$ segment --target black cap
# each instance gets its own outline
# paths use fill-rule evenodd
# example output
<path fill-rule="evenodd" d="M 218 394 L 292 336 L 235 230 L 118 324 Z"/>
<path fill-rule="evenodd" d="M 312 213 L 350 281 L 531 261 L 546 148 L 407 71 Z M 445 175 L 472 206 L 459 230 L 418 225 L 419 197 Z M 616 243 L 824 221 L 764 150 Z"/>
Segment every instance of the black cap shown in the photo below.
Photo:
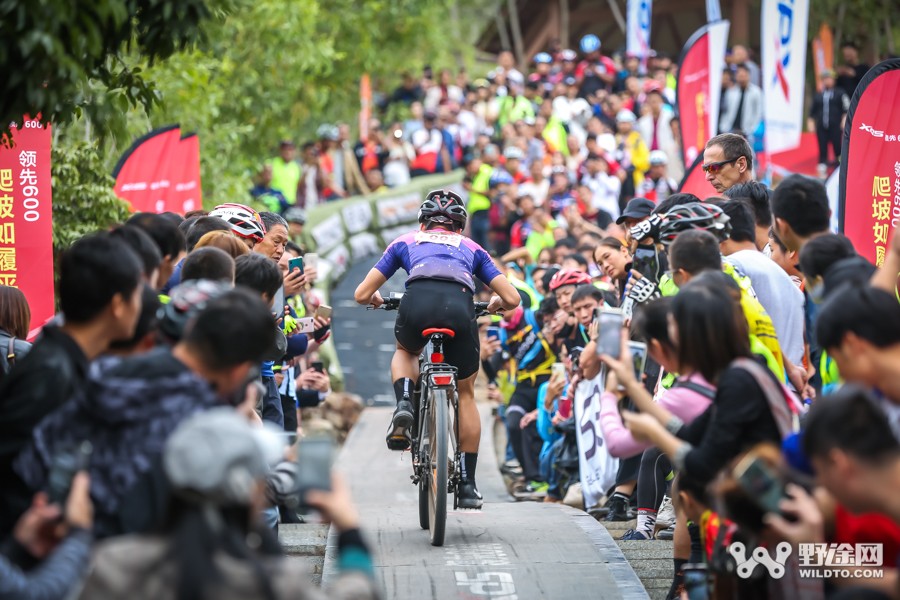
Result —
<path fill-rule="evenodd" d="M 625 209 L 621 215 L 616 221 L 617 224 L 622 224 L 626 218 L 630 218 L 639 219 L 649 217 L 652 213 L 655 203 L 645 198 L 633 198 L 628 203 Z"/>

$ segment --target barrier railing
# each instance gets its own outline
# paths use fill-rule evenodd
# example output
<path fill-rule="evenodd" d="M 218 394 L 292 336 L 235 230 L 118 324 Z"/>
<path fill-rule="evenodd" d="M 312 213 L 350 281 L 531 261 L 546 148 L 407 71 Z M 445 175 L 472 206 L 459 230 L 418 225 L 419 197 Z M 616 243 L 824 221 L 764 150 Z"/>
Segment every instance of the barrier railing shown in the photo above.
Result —
<path fill-rule="evenodd" d="M 317 290 L 330 305 L 330 292 L 353 263 L 380 254 L 390 243 L 417 223 L 418 209 L 429 190 L 447 188 L 461 191 L 463 171 L 455 171 L 451 173 L 415 178 L 408 185 L 373 194 L 326 203 L 311 209 L 307 214 L 306 232 L 313 242 L 319 258 Z M 334 345 L 333 336 L 319 351 L 327 357 L 333 388 L 339 392 L 343 387 L 343 375 Z"/>

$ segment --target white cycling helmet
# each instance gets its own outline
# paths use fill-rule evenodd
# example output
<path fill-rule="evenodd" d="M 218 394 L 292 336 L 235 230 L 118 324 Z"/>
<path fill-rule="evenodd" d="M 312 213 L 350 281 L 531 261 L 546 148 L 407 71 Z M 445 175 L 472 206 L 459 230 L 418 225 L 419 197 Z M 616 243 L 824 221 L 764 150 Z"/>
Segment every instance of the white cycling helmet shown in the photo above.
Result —
<path fill-rule="evenodd" d="M 240 237 L 250 239 L 258 242 L 262 240 L 266 232 L 266 229 L 258 213 L 253 209 L 245 205 L 234 203 L 225 203 L 214 208 L 209 214 L 209 216 L 218 217 L 226 221 L 234 234 Z"/>

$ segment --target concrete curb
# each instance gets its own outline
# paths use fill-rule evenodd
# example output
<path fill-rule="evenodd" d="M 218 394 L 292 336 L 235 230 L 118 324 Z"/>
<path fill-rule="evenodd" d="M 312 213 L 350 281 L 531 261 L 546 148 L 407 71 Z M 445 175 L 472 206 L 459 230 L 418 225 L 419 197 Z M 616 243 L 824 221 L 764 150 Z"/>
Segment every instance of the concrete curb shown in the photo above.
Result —
<path fill-rule="evenodd" d="M 324 563 L 322 569 L 322 586 L 326 588 L 338 574 L 337 561 L 338 563 L 338 532 L 334 526 L 329 526 L 326 542 L 324 556 Z M 341 464 L 345 458 L 349 444 L 353 437 L 358 435 L 360 430 L 364 429 L 366 425 L 363 421 L 358 421 L 356 425 L 350 430 L 338 455 L 335 460 L 335 464 Z"/>
<path fill-rule="evenodd" d="M 605 527 L 587 513 L 574 508 L 563 505 L 559 505 L 589 538 L 615 579 L 623 600 L 648 600 L 649 596 L 644 586 L 618 546 Z"/>

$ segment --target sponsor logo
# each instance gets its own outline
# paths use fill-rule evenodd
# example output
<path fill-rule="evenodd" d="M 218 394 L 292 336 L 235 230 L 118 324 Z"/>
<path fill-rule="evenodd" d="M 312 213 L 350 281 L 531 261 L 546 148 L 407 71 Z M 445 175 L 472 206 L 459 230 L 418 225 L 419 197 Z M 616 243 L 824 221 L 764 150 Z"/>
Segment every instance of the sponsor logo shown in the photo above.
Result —
<path fill-rule="evenodd" d="M 862 123 L 859 128 L 860 130 L 868 132 L 875 137 L 882 138 L 885 136 L 884 131 L 874 129 L 872 126 Z"/>
<path fill-rule="evenodd" d="M 798 547 L 797 561 L 800 578 L 819 578 L 842 577 L 846 578 L 863 577 L 867 578 L 883 576 L 883 544 L 852 544 L 800 543 Z M 786 566 L 793 549 L 788 542 L 780 542 L 775 549 L 774 559 L 765 548 L 755 547 L 748 558 L 745 545 L 740 542 L 734 542 L 728 547 L 728 551 L 736 561 L 736 574 L 743 579 L 751 577 L 757 566 L 762 565 L 772 579 L 781 579 L 786 573 Z"/>
<path fill-rule="evenodd" d="M 791 46 L 792 42 L 794 13 L 793 0 L 781 0 L 778 4 L 778 25 L 775 37 L 775 52 L 776 56 L 775 73 L 775 83 L 779 84 L 786 99 L 789 100 L 790 86 L 785 71 L 789 67 L 791 59 Z"/>

